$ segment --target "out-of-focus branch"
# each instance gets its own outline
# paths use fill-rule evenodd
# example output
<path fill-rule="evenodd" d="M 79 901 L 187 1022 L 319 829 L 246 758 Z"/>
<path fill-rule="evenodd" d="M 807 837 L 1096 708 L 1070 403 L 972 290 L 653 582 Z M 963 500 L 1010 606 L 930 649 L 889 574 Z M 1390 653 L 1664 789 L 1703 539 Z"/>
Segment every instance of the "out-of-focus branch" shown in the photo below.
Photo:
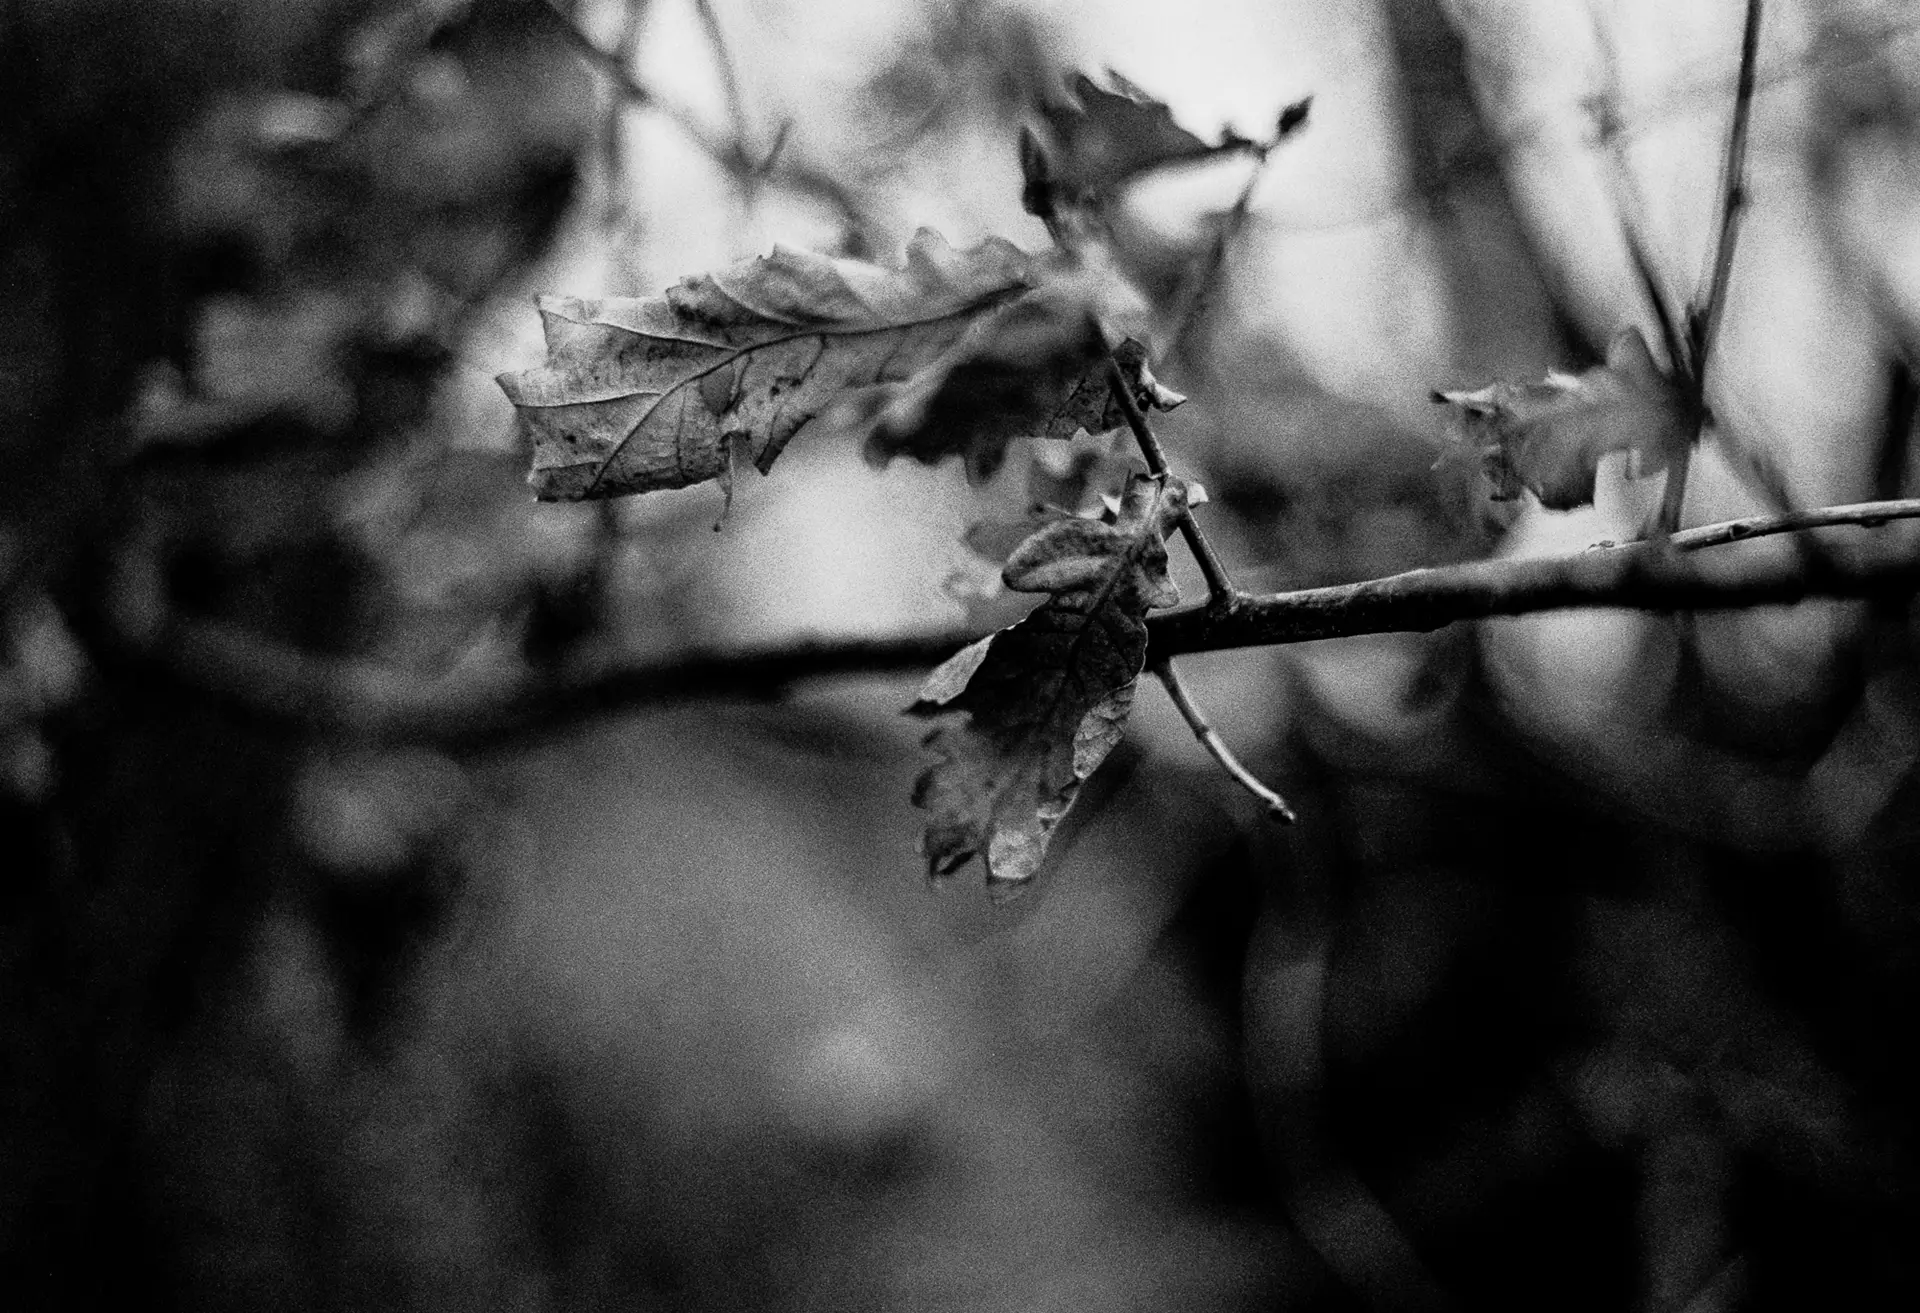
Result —
<path fill-rule="evenodd" d="M 730 118 L 735 140 L 743 151 L 750 136 L 743 90 L 731 49 L 710 0 L 696 0 L 695 9 L 713 52 Z"/>
<path fill-rule="evenodd" d="M 1275 149 L 1306 122 L 1311 98 L 1289 105 L 1280 116 L 1273 136 L 1258 149 L 1253 165 L 1233 205 L 1223 218 L 1205 257 L 1194 274 L 1186 302 L 1170 336 L 1164 354 L 1167 359 L 1179 359 L 1191 343 L 1189 338 L 1206 314 L 1223 270 L 1228 250 L 1250 219 L 1254 195 Z"/>
<path fill-rule="evenodd" d="M 1762 8 L 1761 0 L 1747 0 L 1732 123 L 1729 135 L 1722 188 L 1721 219 L 1708 277 L 1694 323 L 1694 369 L 1698 386 L 1703 388 L 1714 338 L 1724 306 L 1731 276 L 1741 214 L 1747 205 L 1746 168 L 1747 139 L 1755 90 L 1759 31 Z"/>
<path fill-rule="evenodd" d="M 1761 0 L 1747 0 L 1733 114 L 1721 189 L 1721 218 L 1705 284 L 1688 317 L 1689 352 L 1682 377 L 1695 417 L 1695 446 L 1708 421 L 1706 388 L 1715 335 L 1723 311 L 1732 271 L 1740 218 L 1747 204 L 1746 171 L 1746 144 L 1755 89 Z M 1662 532 L 1671 533 L 1679 527 L 1691 457 L 1691 449 L 1670 462 L 1658 523 Z"/>
<path fill-rule="evenodd" d="M 633 104 L 651 109 L 669 120 L 710 156 L 724 161 L 741 146 L 713 132 L 685 107 L 663 99 L 635 77 L 627 61 L 618 53 L 605 49 L 578 27 L 566 13 L 550 0 L 541 0 L 538 9 L 549 17 L 560 34 L 585 61 L 606 77 L 623 98 Z"/>
<path fill-rule="evenodd" d="M 384 742 L 431 742 L 454 750 L 476 750 L 566 729 L 587 719 L 627 708 L 709 697 L 774 697 L 806 678 L 915 671 L 931 666 L 977 637 L 970 632 L 933 631 L 880 638 L 808 638 L 767 646 L 690 651 L 628 664 L 602 664 L 549 675 L 511 666 L 427 677 L 377 660 L 331 658 L 309 654 L 226 623 L 181 619 L 137 659 L 138 665 L 246 715 Z"/>
<path fill-rule="evenodd" d="M 730 68 L 721 54 L 729 85 L 729 109 L 737 129 L 732 136 L 714 131 L 686 108 L 661 96 L 636 78 L 626 59 L 603 48 L 549 0 L 542 0 L 538 8 L 551 19 L 571 46 L 607 80 L 623 100 L 663 115 L 701 150 L 745 186 L 767 177 L 831 206 L 857 235 L 875 228 L 866 208 L 850 190 L 823 171 L 795 162 L 784 148 L 789 129 L 783 125 L 765 159 L 754 160 L 743 134 L 744 117 Z"/>

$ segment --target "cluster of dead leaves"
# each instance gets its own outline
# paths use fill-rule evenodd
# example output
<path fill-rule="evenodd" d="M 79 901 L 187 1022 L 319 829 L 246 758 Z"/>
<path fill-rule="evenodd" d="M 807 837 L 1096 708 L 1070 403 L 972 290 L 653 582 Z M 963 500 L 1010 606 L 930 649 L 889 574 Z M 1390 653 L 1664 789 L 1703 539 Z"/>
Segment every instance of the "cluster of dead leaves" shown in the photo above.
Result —
<path fill-rule="evenodd" d="M 783 248 L 719 273 L 689 277 L 658 299 L 542 300 L 549 356 L 545 367 L 501 377 L 533 453 L 532 486 L 546 500 L 601 498 L 729 479 L 736 454 L 766 472 L 792 437 L 811 422 L 858 435 L 876 461 L 905 455 L 930 464 L 957 454 L 975 479 L 992 475 L 1013 439 L 1107 432 L 1124 421 L 1107 379 L 1115 367 L 1141 408 L 1167 410 L 1185 400 L 1154 379 L 1144 346 L 1130 338 L 1112 348 L 1083 281 L 998 240 L 956 251 L 930 230 L 920 232 L 898 270 Z M 947 875 L 978 853 L 997 886 L 1028 880 L 1079 786 L 1118 740 L 1145 655 L 1145 611 L 1178 600 L 1166 575 L 1165 532 L 1187 511 L 1187 485 L 1168 477 L 1134 479 L 1117 505 L 1096 519 L 1051 507 L 1021 527 L 1002 574 L 1009 589 L 1049 595 L 1025 620 L 968 648 L 935 673 L 914 710 L 965 713 L 966 722 L 935 730 L 928 742 L 942 761 L 923 776 L 915 800 L 933 813 L 923 845 L 933 871 Z"/>
<path fill-rule="evenodd" d="M 917 715 L 964 713 L 966 719 L 936 728 L 926 741 L 940 760 L 920 777 L 913 800 L 932 814 L 921 846 L 934 875 L 949 874 L 977 855 L 984 855 L 988 880 L 1000 888 L 1024 883 L 1037 871 L 1052 831 L 1087 779 L 1119 741 L 1146 657 L 1146 612 L 1178 603 L 1179 595 L 1169 576 L 1165 536 L 1188 511 L 1189 487 L 1173 475 L 1133 477 L 1116 510 L 1098 519 L 1056 515 L 1013 550 L 1005 565 L 1003 580 L 1014 591 L 1048 594 L 1048 599 L 1019 622 L 968 646 L 932 673 L 912 708 Z"/>
<path fill-rule="evenodd" d="M 927 229 L 915 235 L 897 269 L 785 248 L 721 271 L 687 277 L 659 298 L 542 298 L 546 364 L 500 377 L 532 455 L 531 485 L 543 500 L 603 498 L 717 481 L 727 490 L 738 459 L 767 472 L 790 440 L 808 426 L 856 438 L 875 462 L 906 456 L 930 464 L 957 455 L 973 480 L 993 476 L 1014 438 L 1068 439 L 1115 430 L 1124 418 L 1109 385 L 1114 370 L 1142 411 L 1171 409 L 1185 399 L 1157 383 L 1138 337 L 1144 306 L 1079 224 L 1054 222 L 1069 210 L 1090 216 L 1129 183 L 1157 169 L 1268 147 L 1227 132 L 1211 144 L 1176 124 L 1168 107 L 1115 76 L 1110 89 L 1076 76 L 1069 100 L 1037 107 L 1044 133 L 1021 140 L 1027 208 L 1047 219 L 1062 247 L 1036 257 L 998 239 L 958 250 Z M 1198 492 L 1174 476 L 1134 476 L 1094 513 L 1078 513 L 1087 490 L 1082 469 L 1073 494 L 1017 526 L 990 526 L 1006 587 L 1047 598 L 1023 620 L 966 648 L 931 676 L 913 711 L 950 718 L 927 738 L 938 761 L 921 777 L 914 800 L 931 813 L 922 847 L 934 874 L 948 875 L 978 855 L 995 887 L 1017 887 L 1038 869 L 1054 826 L 1120 737 L 1146 653 L 1146 612 L 1178 601 L 1168 574 L 1165 540 Z M 1305 102 L 1282 115 L 1275 140 L 1304 123 Z"/>
<path fill-rule="evenodd" d="M 544 500 L 599 498 L 729 480 L 736 455 L 766 472 L 796 433 L 813 421 L 860 435 L 878 460 L 904 454 L 929 463 L 958 454 L 976 479 L 992 475 L 1014 437 L 1061 437 L 1113 427 L 1117 421 L 1104 379 L 1109 347 L 1096 294 L 1069 270 L 996 239 L 958 251 L 929 229 L 910 242 L 903 267 L 894 269 L 782 247 L 721 272 L 688 277 L 660 298 L 542 299 L 548 356 L 545 366 L 500 378 L 533 451 L 532 485 Z M 1121 354 L 1142 405 L 1164 408 L 1174 400 L 1145 373 L 1145 352 L 1132 347 Z"/>

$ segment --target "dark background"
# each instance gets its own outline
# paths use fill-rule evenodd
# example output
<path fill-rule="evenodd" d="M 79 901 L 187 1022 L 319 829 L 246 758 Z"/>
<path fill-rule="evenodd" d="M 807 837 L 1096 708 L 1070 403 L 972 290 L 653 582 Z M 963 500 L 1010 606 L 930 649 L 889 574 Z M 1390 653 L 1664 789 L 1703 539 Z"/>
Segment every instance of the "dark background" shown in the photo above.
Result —
<path fill-rule="evenodd" d="M 930 887 L 916 858 L 910 671 L 691 699 L 643 682 L 563 715 L 502 722 L 471 697 L 426 720 L 385 713 L 419 695 L 823 634 L 871 637 L 1002 615 L 957 533 L 1026 497 L 1026 463 L 971 491 L 955 469 L 870 469 L 828 430 L 802 434 L 771 479 L 744 482 L 721 532 L 712 488 L 584 508 L 535 506 L 493 373 L 538 359 L 534 292 L 643 293 L 782 240 L 889 262 L 917 223 L 1041 244 L 1020 206 L 1016 130 L 1071 66 L 1118 66 L 1199 131 L 1264 132 L 1281 106 L 1314 95 L 1310 126 L 1269 165 L 1201 319 L 1160 371 L 1194 399 L 1166 427 L 1245 579 L 1277 588 L 1630 536 L 1659 493 L 1609 467 L 1592 511 L 1502 507 L 1433 462 L 1441 432 L 1426 391 L 1589 361 L 1621 322 L 1649 322 L 1620 235 L 1631 224 L 1682 298 L 1713 229 L 1741 6 L 1316 5 L 928 4 L 540 4 L 527 0 L 10 0 L 0 8 L 0 903 L 0 1299 L 35 1308 L 1787 1308 L 1914 1299 L 1919 698 L 1909 606 L 1823 605 L 1702 619 L 1583 614 L 1192 659 L 1188 674 L 1222 726 L 1303 817 L 1278 832 L 1208 764 L 1154 688 L 1026 898 L 996 905 L 973 874 Z M 1767 5 L 1748 215 L 1689 519 L 1753 510 L 1761 483 L 1805 504 L 1899 495 L 1909 480 L 1920 197 L 1920 66 L 1899 5 L 1787 5 Z M 1171 316 L 1246 175 L 1244 160 L 1144 183 L 1115 214 L 1115 252 Z M 652 97 L 636 104 L 579 33 Z"/>

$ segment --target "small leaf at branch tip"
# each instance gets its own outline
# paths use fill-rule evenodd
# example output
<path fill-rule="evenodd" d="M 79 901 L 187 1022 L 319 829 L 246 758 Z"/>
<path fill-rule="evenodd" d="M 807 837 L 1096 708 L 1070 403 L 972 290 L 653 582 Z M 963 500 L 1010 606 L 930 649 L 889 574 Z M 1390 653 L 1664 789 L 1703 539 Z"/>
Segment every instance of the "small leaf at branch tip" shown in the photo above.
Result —
<path fill-rule="evenodd" d="M 1278 118 L 1276 126 L 1276 139 L 1287 137 L 1307 124 L 1313 97 L 1308 96 L 1285 107 Z"/>
<path fill-rule="evenodd" d="M 1433 392 L 1432 400 L 1455 407 L 1459 415 L 1454 441 L 1435 465 L 1465 459 L 1477 463 L 1493 484 L 1493 500 L 1511 500 L 1531 490 L 1548 509 L 1567 510 L 1592 503 L 1598 461 L 1613 450 L 1630 452 L 1630 470 L 1637 478 L 1656 473 L 1688 450 L 1699 425 L 1680 385 L 1659 370 L 1639 329 L 1630 327 L 1615 336 L 1604 364 L 1575 376 L 1551 370 L 1540 383 L 1496 383 L 1473 391 Z"/>
<path fill-rule="evenodd" d="M 1229 152 L 1258 152 L 1260 145 L 1223 128 L 1217 143 L 1210 143 L 1175 123 L 1170 107 L 1109 68 L 1106 88 L 1080 72 L 1068 79 L 1069 101 L 1042 105 L 1038 108 L 1048 140 L 1044 143 L 1029 129 L 1022 132 L 1023 203 L 1029 212 L 1051 221 L 1065 209 L 1097 210 L 1112 195 L 1142 175 L 1161 168 L 1198 161 Z"/>

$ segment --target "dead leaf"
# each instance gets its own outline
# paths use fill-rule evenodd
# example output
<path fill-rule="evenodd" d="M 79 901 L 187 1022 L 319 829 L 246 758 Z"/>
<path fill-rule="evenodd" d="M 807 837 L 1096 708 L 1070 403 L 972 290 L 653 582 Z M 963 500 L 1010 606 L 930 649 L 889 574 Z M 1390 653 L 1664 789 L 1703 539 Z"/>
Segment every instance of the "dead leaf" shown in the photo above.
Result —
<path fill-rule="evenodd" d="M 1062 205 L 1080 205 L 1111 194 L 1142 174 L 1166 166 L 1199 161 L 1228 152 L 1259 152 L 1259 144 L 1225 130 L 1217 143 L 1209 143 L 1176 123 L 1169 107 L 1109 69 L 1110 91 L 1083 74 L 1076 74 L 1068 81 L 1072 102 L 1047 105 L 1040 110 L 1051 149 L 1030 132 L 1022 137 L 1021 155 L 1025 185 L 1024 199 L 1029 212 L 1047 219 Z"/>
<path fill-rule="evenodd" d="M 1071 260 L 1032 258 L 997 238 L 964 252 L 951 249 L 936 233 L 923 229 L 908 247 L 906 267 L 891 269 L 784 248 L 724 272 L 687 278 L 660 298 L 542 298 L 549 359 L 543 367 L 500 377 L 534 453 L 530 482 L 543 500 L 581 500 L 727 480 L 736 452 L 765 472 L 799 428 L 822 416 L 868 438 L 874 459 L 908 454 L 929 464 L 959 453 L 976 479 L 991 476 L 1016 436 L 1069 437 L 1082 427 L 1117 422 L 1105 393 L 1106 323 L 1120 302 L 1101 298 Z M 1142 347 L 1122 352 L 1141 404 L 1165 407 L 1181 399 L 1152 380 Z"/>
<path fill-rule="evenodd" d="M 1003 574 L 1009 589 L 1052 595 L 1022 621 L 969 646 L 932 673 L 912 709 L 917 714 L 965 713 L 965 721 L 941 725 L 926 738 L 939 761 L 920 776 L 913 801 L 930 813 L 921 847 L 933 875 L 949 875 L 977 855 L 984 855 L 989 884 L 1010 891 L 1034 876 L 1052 832 L 1086 780 L 1119 741 L 1146 652 L 1145 614 L 1179 601 L 1167 569 L 1165 535 L 1187 511 L 1187 486 L 1174 476 L 1135 476 L 1112 520 L 1060 516 L 1048 522 L 1012 552 Z"/>
<path fill-rule="evenodd" d="M 1629 326 L 1613 338 L 1605 364 L 1575 376 L 1552 372 L 1540 383 L 1496 383 L 1473 392 L 1434 392 L 1434 401 L 1456 406 L 1460 419 L 1455 447 L 1440 459 L 1464 458 L 1478 462 L 1494 485 L 1494 500 L 1512 500 L 1528 489 L 1549 509 L 1566 510 L 1592 503 L 1598 460 L 1614 451 L 1630 451 L 1635 478 L 1658 473 L 1690 446 L 1698 426 L 1679 386 L 1658 368 L 1639 329 Z"/>
<path fill-rule="evenodd" d="M 958 252 L 926 229 L 909 244 L 905 268 L 889 269 L 782 247 L 723 272 L 689 277 L 658 299 L 548 297 L 540 301 L 549 352 L 546 366 L 499 378 L 534 452 L 530 482 L 543 500 L 575 500 L 680 487 L 726 477 L 735 443 L 764 473 L 797 430 L 857 389 L 909 379 L 951 350 L 986 317 L 1030 291 L 1036 280 L 1033 259 L 997 238 Z"/>
<path fill-rule="evenodd" d="M 902 454 L 931 465 L 957 453 L 965 460 L 969 478 L 978 483 L 992 477 L 1003 464 L 1009 442 L 1023 436 L 1069 440 L 1081 433 L 1106 433 L 1124 424 L 1124 414 L 1110 392 L 1105 369 L 1106 341 L 1094 317 L 1076 300 L 1063 305 L 1050 287 L 1005 310 L 967 351 L 897 388 L 876 391 L 865 405 L 874 420 L 867 443 L 868 457 L 878 464 Z M 1130 337 L 1112 351 L 1141 409 L 1171 410 L 1187 398 L 1160 385 L 1148 367 L 1146 347 Z"/>

